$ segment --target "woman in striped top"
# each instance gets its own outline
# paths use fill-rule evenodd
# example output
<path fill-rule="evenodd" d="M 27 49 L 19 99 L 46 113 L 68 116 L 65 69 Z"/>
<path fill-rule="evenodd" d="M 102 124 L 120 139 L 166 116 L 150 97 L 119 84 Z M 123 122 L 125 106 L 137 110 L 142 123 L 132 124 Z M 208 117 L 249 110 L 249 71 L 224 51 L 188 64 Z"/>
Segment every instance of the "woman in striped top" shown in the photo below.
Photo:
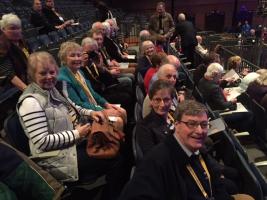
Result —
<path fill-rule="evenodd" d="M 29 139 L 29 143 L 32 155 L 41 158 L 38 164 L 50 172 L 53 176 L 62 181 L 77 181 L 79 176 L 81 178 L 96 177 L 103 174 L 108 171 L 112 171 L 113 167 L 118 162 L 117 158 L 106 160 L 95 159 L 88 156 L 85 150 L 86 144 L 86 140 L 81 140 L 87 136 L 90 130 L 90 123 L 79 124 L 78 119 L 80 115 L 86 115 L 96 120 L 103 117 L 101 112 L 85 109 L 70 103 L 67 99 L 63 97 L 55 87 L 58 70 L 57 64 L 52 56 L 46 52 L 36 52 L 29 56 L 28 73 L 33 82 L 26 88 L 19 100 L 17 107 L 21 122 L 25 132 Z M 116 182 L 113 187 L 117 187 Z M 117 180 L 111 178 L 111 180 Z"/>

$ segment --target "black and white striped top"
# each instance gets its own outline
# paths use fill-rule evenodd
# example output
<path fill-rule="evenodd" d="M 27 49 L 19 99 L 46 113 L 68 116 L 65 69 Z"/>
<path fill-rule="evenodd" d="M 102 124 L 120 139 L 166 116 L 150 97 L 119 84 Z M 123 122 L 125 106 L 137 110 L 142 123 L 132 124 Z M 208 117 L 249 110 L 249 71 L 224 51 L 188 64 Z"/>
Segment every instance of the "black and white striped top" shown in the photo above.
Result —
<path fill-rule="evenodd" d="M 37 148 L 42 151 L 46 151 L 55 150 L 63 148 L 68 147 L 74 144 L 76 140 L 80 138 L 78 130 L 67 130 L 55 133 L 50 133 L 48 127 L 47 118 L 44 111 L 41 107 L 39 103 L 35 98 L 31 97 L 26 97 L 23 101 L 19 109 L 19 114 L 22 118 L 30 139 Z M 70 118 L 71 117 L 73 124 L 77 124 L 77 116 L 74 109 L 68 108 Z M 92 111 L 80 107 L 76 105 L 74 105 L 78 111 L 82 115 L 89 115 Z"/>

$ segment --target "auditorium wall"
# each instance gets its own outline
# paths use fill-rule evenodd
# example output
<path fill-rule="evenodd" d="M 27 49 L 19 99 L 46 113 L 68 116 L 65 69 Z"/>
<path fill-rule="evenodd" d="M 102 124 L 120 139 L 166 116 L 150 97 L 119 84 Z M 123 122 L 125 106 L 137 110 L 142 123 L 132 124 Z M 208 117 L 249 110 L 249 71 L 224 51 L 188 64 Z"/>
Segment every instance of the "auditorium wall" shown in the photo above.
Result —
<path fill-rule="evenodd" d="M 231 27 L 232 23 L 232 19 L 234 10 L 235 0 L 189 0 L 183 1 L 173 0 L 174 6 L 174 11 L 175 17 L 178 12 L 184 12 L 189 14 L 195 17 L 195 22 L 197 27 L 201 29 L 205 29 L 205 15 L 210 12 L 215 10 L 216 11 L 225 12 L 225 20 L 224 27 Z M 139 0 L 131 1 L 127 1 L 127 5 L 124 0 L 109 0 L 109 3 L 117 7 L 121 7 L 125 10 L 134 11 L 142 11 L 142 13 L 147 13 L 149 16 L 155 10 L 155 6 L 157 1 L 153 0 L 149 1 Z M 239 10 L 241 5 L 245 5 L 247 9 L 251 11 L 255 11 L 257 7 L 257 0 L 237 0 L 238 4 L 236 9 Z M 171 13 L 172 4 L 172 0 L 168 0 L 166 1 L 167 11 Z M 257 24 L 262 22 L 262 17 L 257 17 L 254 13 L 253 22 Z"/>

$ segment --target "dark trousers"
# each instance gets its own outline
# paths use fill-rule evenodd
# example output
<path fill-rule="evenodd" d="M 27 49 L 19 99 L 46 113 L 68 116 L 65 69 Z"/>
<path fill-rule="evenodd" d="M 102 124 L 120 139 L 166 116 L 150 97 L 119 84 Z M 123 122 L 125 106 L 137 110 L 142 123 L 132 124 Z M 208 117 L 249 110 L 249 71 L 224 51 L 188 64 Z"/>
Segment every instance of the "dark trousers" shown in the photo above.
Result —
<path fill-rule="evenodd" d="M 195 45 L 191 44 L 193 45 L 183 46 L 182 47 L 182 51 L 187 58 L 188 61 L 192 63 L 193 66 L 194 64 L 194 57 Z"/>
<path fill-rule="evenodd" d="M 127 180 L 128 177 L 125 171 L 124 166 L 123 159 L 119 156 L 113 159 L 99 159 L 93 158 L 88 156 L 86 152 L 86 141 L 84 141 L 79 145 L 77 145 L 77 151 L 78 165 L 79 177 L 80 181 L 93 180 L 102 175 L 106 175 L 106 179 L 107 183 L 104 190 L 103 195 L 103 199 L 110 200 L 115 200 L 119 196 L 122 189 Z"/>
<path fill-rule="evenodd" d="M 235 129 L 240 132 L 243 131 L 247 131 L 251 132 L 252 130 L 253 115 L 250 111 L 248 112 L 238 112 L 227 115 L 223 115 L 223 118 L 228 126 L 233 129 Z"/>

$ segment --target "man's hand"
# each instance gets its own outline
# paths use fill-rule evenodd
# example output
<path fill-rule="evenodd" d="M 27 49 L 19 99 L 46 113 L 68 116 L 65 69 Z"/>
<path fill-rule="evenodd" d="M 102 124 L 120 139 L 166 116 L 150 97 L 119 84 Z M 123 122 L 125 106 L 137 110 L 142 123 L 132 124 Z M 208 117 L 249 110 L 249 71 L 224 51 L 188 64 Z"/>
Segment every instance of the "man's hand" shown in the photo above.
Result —
<path fill-rule="evenodd" d="M 109 71 L 112 75 L 116 75 L 120 74 L 120 69 L 117 67 L 112 67 Z"/>

